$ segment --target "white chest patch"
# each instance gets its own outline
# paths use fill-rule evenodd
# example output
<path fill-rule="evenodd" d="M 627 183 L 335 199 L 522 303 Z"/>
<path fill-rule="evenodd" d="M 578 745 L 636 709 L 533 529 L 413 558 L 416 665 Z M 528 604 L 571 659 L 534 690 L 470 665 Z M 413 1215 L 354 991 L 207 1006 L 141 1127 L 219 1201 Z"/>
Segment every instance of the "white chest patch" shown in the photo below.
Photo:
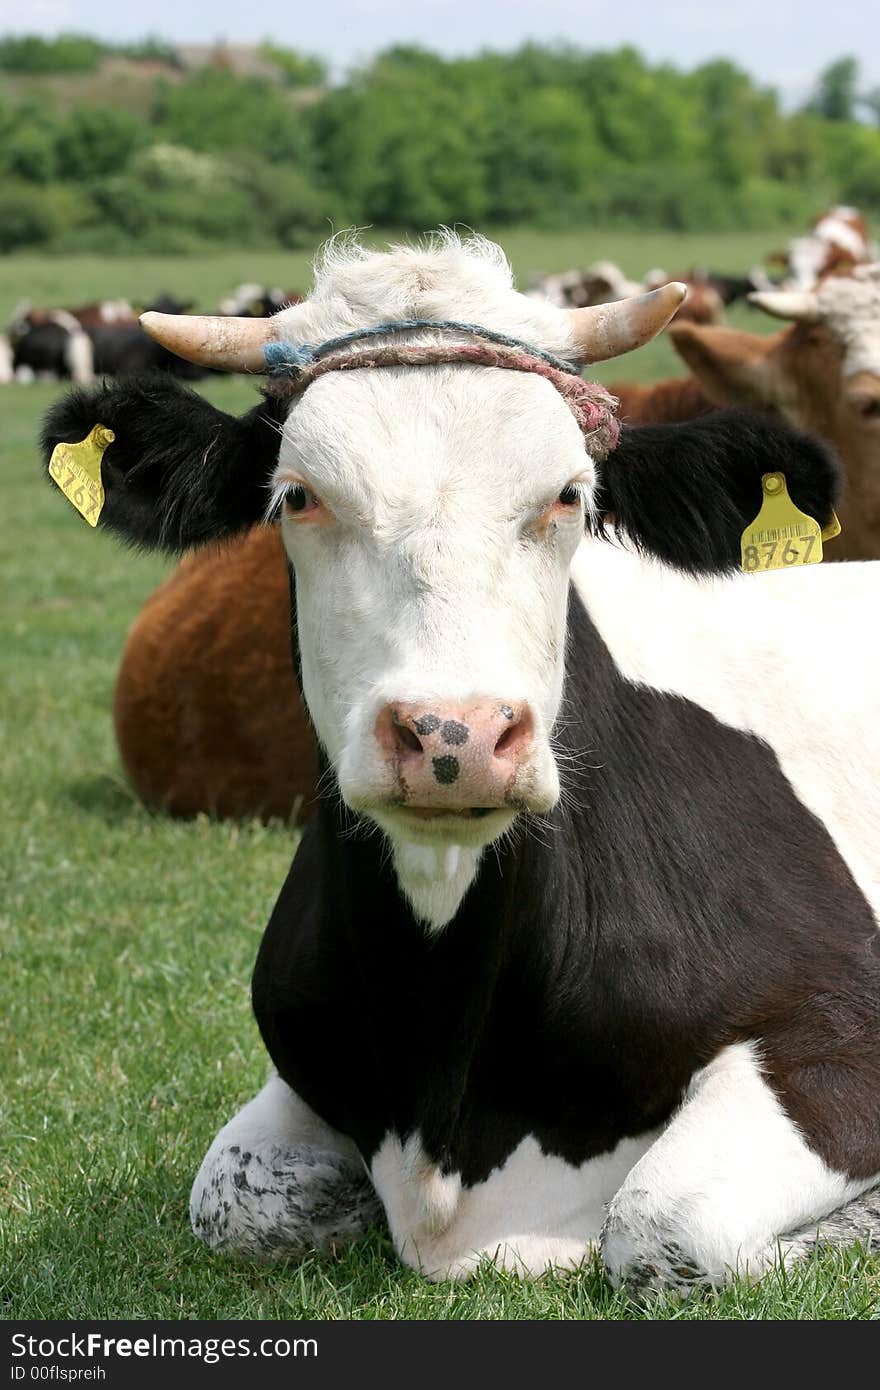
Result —
<path fill-rule="evenodd" d="M 851 277 L 831 277 L 816 292 L 817 313 L 844 349 L 843 376 L 848 377 L 861 373 L 880 374 L 880 263 L 856 267 Z"/>
<path fill-rule="evenodd" d="M 399 885 L 417 918 L 426 924 L 430 932 L 439 931 L 452 919 L 476 875 L 482 852 L 458 845 L 449 845 L 436 848 L 408 843 L 394 844 L 394 865 Z"/>
<path fill-rule="evenodd" d="M 472 1187 L 463 1187 L 459 1174 L 444 1174 L 426 1157 L 417 1133 L 403 1142 L 393 1133 L 387 1134 L 371 1165 L 371 1176 L 385 1209 L 395 1246 L 402 1260 L 431 1280 L 468 1277 L 484 1259 L 522 1275 L 536 1275 L 550 1268 L 572 1269 L 583 1263 L 595 1246 L 608 1203 L 625 1177 L 656 1137 L 656 1131 L 637 1138 L 622 1140 L 613 1151 L 575 1166 L 556 1156 L 545 1154 L 534 1136 L 526 1136 L 498 1169 Z"/>

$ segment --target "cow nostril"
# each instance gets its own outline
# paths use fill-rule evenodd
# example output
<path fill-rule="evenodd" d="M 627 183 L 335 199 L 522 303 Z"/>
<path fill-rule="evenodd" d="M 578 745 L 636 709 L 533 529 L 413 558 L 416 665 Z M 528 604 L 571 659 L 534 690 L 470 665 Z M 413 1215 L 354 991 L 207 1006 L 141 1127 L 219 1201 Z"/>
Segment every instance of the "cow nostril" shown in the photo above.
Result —
<path fill-rule="evenodd" d="M 417 735 L 409 728 L 395 717 L 393 721 L 394 734 L 398 747 L 404 751 L 414 753 L 423 753 L 423 746 Z"/>
<path fill-rule="evenodd" d="M 509 753 L 521 742 L 524 731 L 522 723 L 516 723 L 505 729 L 500 736 L 495 746 L 494 753 L 496 757 Z"/>

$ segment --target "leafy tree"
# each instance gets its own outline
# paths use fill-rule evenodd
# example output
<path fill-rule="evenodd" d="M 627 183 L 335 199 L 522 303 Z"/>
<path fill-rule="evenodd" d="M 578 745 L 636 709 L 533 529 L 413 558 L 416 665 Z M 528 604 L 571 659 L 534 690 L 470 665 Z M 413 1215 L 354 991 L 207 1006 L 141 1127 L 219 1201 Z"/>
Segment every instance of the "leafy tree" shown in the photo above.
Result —
<path fill-rule="evenodd" d="M 442 222 L 522 222 L 682 228 L 790 227 L 805 223 L 818 207 L 840 200 L 880 212 L 880 128 L 849 119 L 857 108 L 880 118 L 879 93 L 858 94 L 856 60 L 843 57 L 821 74 L 810 108 L 794 114 L 781 112 L 775 93 L 759 87 L 736 65 L 719 59 L 685 73 L 668 64 L 650 65 L 634 47 L 593 53 L 568 45 L 526 44 L 516 51 L 449 59 L 416 46 L 398 44 L 330 88 L 320 62 L 269 43 L 262 50 L 281 75 L 279 82 L 240 77 L 227 67 L 159 80 L 145 115 L 82 102 L 60 116 L 46 99 L 51 82 L 17 105 L 0 102 L 0 177 L 7 223 L 0 245 L 191 250 L 205 242 L 294 245 L 313 240 L 331 226 L 356 221 L 419 229 Z M 59 39 L 0 39 L 0 64 L 27 73 L 87 73 L 107 52 L 173 63 L 176 55 L 157 38 L 117 47 L 67 35 Z M 64 93 L 93 90 L 91 82 L 70 81 Z"/>
<path fill-rule="evenodd" d="M 857 98 L 858 62 L 854 57 L 848 56 L 840 59 L 830 65 L 820 74 L 815 92 L 807 109 L 831 121 L 845 122 L 854 120 L 854 109 Z"/>
<path fill-rule="evenodd" d="M 315 55 L 304 55 L 292 50 L 276 46 L 268 41 L 264 41 L 259 48 L 260 55 L 273 64 L 283 75 L 285 85 L 292 87 L 316 87 L 325 85 L 327 78 L 327 64 Z"/>
<path fill-rule="evenodd" d="M 180 63 L 174 46 L 154 35 L 147 35 L 143 39 L 129 43 L 107 46 L 107 51 L 133 61 L 159 62 L 169 67 L 179 67 Z"/>
<path fill-rule="evenodd" d="M 255 78 L 241 79 L 228 71 L 206 68 L 178 85 L 165 82 L 161 85 L 152 114 L 152 120 L 161 139 L 199 151 L 256 151 L 263 158 L 279 163 L 289 160 L 308 165 L 313 161 L 307 126 L 301 114 L 279 90 L 266 82 Z"/>
<path fill-rule="evenodd" d="M 264 241 L 269 239 L 285 247 L 296 247 L 309 244 L 350 220 L 336 193 L 321 186 L 303 171 L 293 167 L 280 167 L 252 157 L 234 167 L 231 174 L 238 187 L 244 191 L 254 216 L 254 239 Z"/>
<path fill-rule="evenodd" d="M 444 222 L 481 220 L 488 210 L 480 136 L 474 124 L 475 108 L 462 103 L 454 90 L 438 82 L 426 82 L 422 73 L 407 62 L 380 59 L 375 66 L 342 88 L 330 92 L 316 111 L 315 131 L 328 181 L 337 188 L 355 218 L 394 226 L 422 228 Z"/>
<path fill-rule="evenodd" d="M 58 122 L 47 103 L 36 100 L 26 100 L 16 107 L 6 106 L 0 108 L 0 172 L 9 176 L 40 184 L 48 183 L 57 174 L 56 142 Z"/>
<path fill-rule="evenodd" d="M 0 159 L 9 173 L 36 184 L 47 184 L 57 173 L 55 140 L 49 131 L 37 124 L 27 124 L 16 129 L 4 144 Z"/>
<path fill-rule="evenodd" d="M 37 36 L 6 36 L 0 39 L 0 69 L 23 73 L 88 72 L 95 71 L 104 52 L 104 45 L 91 38 L 70 34 L 63 34 L 54 39 L 47 39 Z"/>
<path fill-rule="evenodd" d="M 95 215 L 89 199 L 81 190 L 60 185 L 37 186 L 20 180 L 4 179 L 0 185 L 0 253 L 58 244 L 64 235 L 85 225 Z"/>
<path fill-rule="evenodd" d="M 56 141 L 56 148 L 59 170 L 63 178 L 75 181 L 88 181 L 96 177 L 112 174 L 124 168 L 136 151 L 146 143 L 148 136 L 143 124 L 127 112 L 109 107 L 93 107 L 83 106 L 73 111 L 59 126 Z"/>

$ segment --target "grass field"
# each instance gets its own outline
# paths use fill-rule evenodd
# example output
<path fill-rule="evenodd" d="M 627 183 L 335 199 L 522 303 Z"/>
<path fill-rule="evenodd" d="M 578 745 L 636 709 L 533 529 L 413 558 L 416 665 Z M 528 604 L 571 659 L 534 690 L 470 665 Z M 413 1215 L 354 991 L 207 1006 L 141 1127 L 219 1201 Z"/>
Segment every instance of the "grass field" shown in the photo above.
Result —
<path fill-rule="evenodd" d="M 55 389 L 42 386 L 3 389 L 0 537 L 3 600 L 0 857 L 4 878 L 0 925 L 0 1134 L 0 1316 L 8 1318 L 865 1318 L 880 1312 L 880 1258 L 826 1255 L 796 1273 L 680 1305 L 669 1299 L 641 1311 L 610 1291 L 599 1271 L 522 1283 L 488 1271 L 468 1286 L 428 1285 L 401 1269 L 382 1231 L 343 1256 L 265 1269 L 209 1255 L 190 1235 L 185 1207 L 192 1178 L 215 1131 L 263 1081 L 267 1062 L 249 1010 L 248 982 L 261 933 L 295 847 L 295 835 L 282 825 L 176 823 L 146 813 L 132 797 L 118 766 L 108 709 L 126 626 L 167 568 L 162 561 L 125 552 L 105 535 L 90 532 L 38 474 L 34 437 Z M 101 293 L 147 294 L 160 288 L 186 290 L 207 302 L 244 277 L 305 284 L 305 260 L 274 255 L 189 261 L 38 261 L 24 257 L 0 262 L 0 319 L 18 298 L 69 303 Z M 720 239 L 653 238 L 644 257 L 632 237 L 603 244 L 587 237 L 579 255 L 573 237 L 552 240 L 524 234 L 506 238 L 520 272 L 613 252 L 632 270 L 668 259 L 673 268 L 700 257 L 734 270 L 755 260 L 757 245 Z M 227 409 L 246 409 L 254 389 L 241 381 L 213 381 L 205 392 Z M 632 356 L 625 374 L 649 378 L 668 370 L 673 360 L 664 346 Z"/>

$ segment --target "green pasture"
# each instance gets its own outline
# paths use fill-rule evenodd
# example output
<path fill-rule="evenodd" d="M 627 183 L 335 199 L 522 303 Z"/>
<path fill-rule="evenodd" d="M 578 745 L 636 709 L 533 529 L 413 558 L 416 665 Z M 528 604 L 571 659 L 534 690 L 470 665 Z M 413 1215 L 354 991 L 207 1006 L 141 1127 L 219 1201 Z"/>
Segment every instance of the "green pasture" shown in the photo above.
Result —
<path fill-rule="evenodd" d="M 880 1259 L 857 1252 L 822 1256 L 795 1273 L 681 1304 L 669 1299 L 639 1310 L 609 1290 L 599 1270 L 523 1283 L 487 1270 L 470 1285 L 428 1285 L 401 1268 L 383 1231 L 343 1255 L 266 1268 L 235 1263 L 205 1251 L 190 1235 L 186 1209 L 191 1180 L 217 1128 L 262 1084 L 267 1062 L 249 1010 L 249 976 L 265 922 L 296 846 L 296 834 L 282 824 L 176 823 L 145 811 L 134 798 L 119 767 L 109 715 L 113 683 L 125 633 L 140 604 L 168 569 L 165 562 L 124 550 L 103 534 L 91 532 L 40 476 L 34 439 L 55 387 L 4 387 L 0 393 L 2 628 L 0 910 L 0 1316 L 7 1318 L 866 1318 L 880 1314 Z M 97 296 L 177 290 L 208 304 L 241 279 L 306 285 L 307 258 L 271 253 L 186 260 L 43 260 L 21 257 L 0 262 L 0 320 L 18 299 L 71 303 Z M 667 262 L 672 270 L 701 259 L 720 269 L 748 268 L 769 238 L 543 237 L 523 232 L 505 237 L 520 274 L 611 254 L 632 271 Z M 648 379 L 675 369 L 664 344 L 633 356 L 617 374 Z M 226 409 L 243 410 L 253 398 L 252 385 L 214 379 L 204 391 Z"/>
<path fill-rule="evenodd" d="M 210 312 L 222 294 L 243 281 L 305 290 L 310 282 L 313 251 L 245 250 L 240 252 L 211 250 L 192 258 L 140 254 L 129 257 L 78 256 L 73 258 L 20 254 L 0 259 L 0 323 L 5 322 L 14 306 L 25 297 L 39 304 L 74 304 L 100 298 L 124 297 L 143 304 L 162 290 L 197 302 L 198 306 Z M 786 244 L 786 236 L 777 232 L 726 234 L 652 232 L 649 238 L 635 232 L 568 231 L 549 233 L 524 228 L 498 233 L 523 287 L 530 274 L 585 266 L 598 259 L 613 259 L 630 276 L 641 276 L 658 266 L 674 275 L 700 264 L 717 272 L 742 273 L 761 262 L 768 251 Z M 408 235 L 364 229 L 363 240 L 381 246 L 392 240 L 408 240 Z"/>

